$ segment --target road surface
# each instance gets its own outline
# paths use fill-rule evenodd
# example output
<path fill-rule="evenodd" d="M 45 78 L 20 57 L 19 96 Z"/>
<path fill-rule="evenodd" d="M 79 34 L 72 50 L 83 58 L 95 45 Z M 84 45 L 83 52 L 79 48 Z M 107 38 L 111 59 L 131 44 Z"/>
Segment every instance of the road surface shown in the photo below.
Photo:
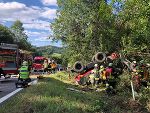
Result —
<path fill-rule="evenodd" d="M 4 79 L 6 78 L 0 78 L 0 98 L 1 98 L 6 95 L 10 93 L 15 90 L 16 90 L 15 81 L 16 83 L 17 79 L 16 77 L 11 77 L 13 78 Z"/>
<path fill-rule="evenodd" d="M 19 77 L 14 77 L 16 76 L 9 78 L 6 79 L 2 77 L 0 79 L 0 98 L 1 98 L 10 93 L 16 90 L 17 89 L 15 85 L 16 81 L 17 83 L 17 78 Z M 36 79 L 37 76 L 33 75 L 32 74 L 31 79 L 32 81 Z"/>

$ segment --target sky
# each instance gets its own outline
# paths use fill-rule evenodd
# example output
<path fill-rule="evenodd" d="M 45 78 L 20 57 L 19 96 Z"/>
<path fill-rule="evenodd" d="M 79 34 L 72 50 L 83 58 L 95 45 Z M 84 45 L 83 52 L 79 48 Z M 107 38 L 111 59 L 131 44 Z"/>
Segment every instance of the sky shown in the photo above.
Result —
<path fill-rule="evenodd" d="M 28 39 L 31 44 L 37 46 L 37 47 L 41 46 L 50 45 L 61 47 L 62 45 L 61 41 L 56 42 L 52 42 L 52 40 L 47 38 L 51 35 L 53 35 L 52 31 L 50 27 L 51 22 L 53 22 L 56 17 L 57 4 L 56 0 L 0 0 L 0 24 L 2 24 L 8 27 L 10 27 L 16 20 L 20 20 L 23 24 L 24 29 L 25 27 L 25 32 L 28 36 L 29 37 Z"/>

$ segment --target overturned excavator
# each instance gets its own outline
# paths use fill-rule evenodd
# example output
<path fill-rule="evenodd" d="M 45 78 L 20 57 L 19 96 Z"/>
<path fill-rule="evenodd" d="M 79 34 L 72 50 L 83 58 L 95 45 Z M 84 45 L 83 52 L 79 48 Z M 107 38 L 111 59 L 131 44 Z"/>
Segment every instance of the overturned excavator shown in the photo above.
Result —
<path fill-rule="evenodd" d="M 75 80 L 81 85 L 87 84 L 86 83 L 87 78 L 88 80 L 88 76 L 94 68 L 94 65 L 97 64 L 100 66 L 100 65 L 104 65 L 102 66 L 107 67 L 109 63 L 113 63 L 114 68 L 115 66 L 114 70 L 115 69 L 114 73 L 115 75 L 119 75 L 122 74 L 123 70 L 125 67 L 130 68 L 129 66 L 129 62 L 130 64 L 131 62 L 125 59 L 123 59 L 120 57 L 122 56 L 116 53 L 112 53 L 108 55 L 108 54 L 102 52 L 98 52 L 98 53 L 94 55 L 91 62 L 86 65 L 84 65 L 79 61 L 75 62 L 74 66 L 73 67 L 73 71 L 79 74 L 75 77 Z"/>

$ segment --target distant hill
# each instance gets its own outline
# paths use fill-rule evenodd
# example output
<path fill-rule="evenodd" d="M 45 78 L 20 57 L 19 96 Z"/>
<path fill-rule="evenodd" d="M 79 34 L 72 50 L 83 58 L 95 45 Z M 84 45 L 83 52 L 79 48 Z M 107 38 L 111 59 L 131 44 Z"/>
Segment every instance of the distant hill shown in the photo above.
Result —
<path fill-rule="evenodd" d="M 58 47 L 49 45 L 50 46 L 46 46 L 38 47 L 36 49 L 38 53 L 42 53 L 42 55 L 51 55 L 55 53 L 62 54 L 63 50 L 63 48 L 62 47 Z"/>

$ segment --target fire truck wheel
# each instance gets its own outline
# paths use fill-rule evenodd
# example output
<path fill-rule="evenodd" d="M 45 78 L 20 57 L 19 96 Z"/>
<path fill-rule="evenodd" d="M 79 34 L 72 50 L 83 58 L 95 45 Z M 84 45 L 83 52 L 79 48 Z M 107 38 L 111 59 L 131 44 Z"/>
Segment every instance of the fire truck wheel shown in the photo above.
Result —
<path fill-rule="evenodd" d="M 92 62 L 96 62 L 95 58 L 95 54 L 92 58 Z"/>
<path fill-rule="evenodd" d="M 106 58 L 106 54 L 102 52 L 98 52 L 95 56 L 95 61 L 99 63 L 100 63 L 104 62 Z"/>
<path fill-rule="evenodd" d="M 77 61 L 77 63 L 76 61 L 73 67 L 75 72 L 82 72 L 84 68 L 84 66 L 81 62 Z"/>

